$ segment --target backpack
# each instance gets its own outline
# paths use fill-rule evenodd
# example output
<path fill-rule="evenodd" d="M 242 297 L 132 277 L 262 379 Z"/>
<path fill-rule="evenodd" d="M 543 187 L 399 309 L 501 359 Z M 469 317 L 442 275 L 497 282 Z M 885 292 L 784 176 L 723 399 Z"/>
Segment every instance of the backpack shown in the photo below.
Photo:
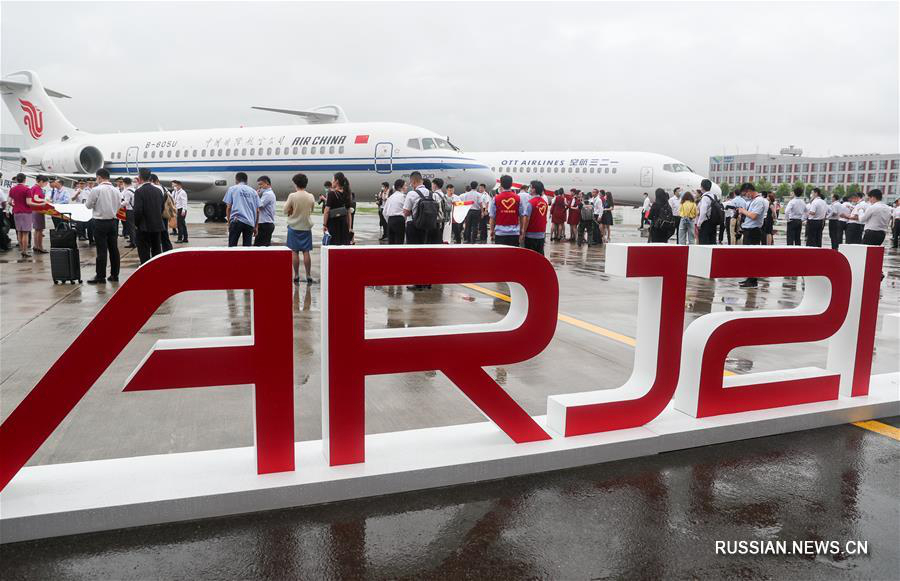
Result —
<path fill-rule="evenodd" d="M 592 204 L 586 203 L 582 205 L 580 212 L 580 219 L 583 221 L 593 221 L 593 208 Z"/>
<path fill-rule="evenodd" d="M 724 224 L 724 214 L 725 212 L 723 204 L 713 195 L 704 194 L 704 196 L 708 196 L 710 200 L 710 206 L 708 212 L 708 216 L 706 221 L 715 226 L 719 226 Z"/>
<path fill-rule="evenodd" d="M 440 216 L 441 208 L 439 202 L 430 191 L 427 197 L 417 188 L 416 192 L 419 196 L 419 200 L 413 211 L 412 223 L 418 230 L 427 231 L 437 230 L 440 226 Z"/>
<path fill-rule="evenodd" d="M 660 210 L 658 214 L 654 219 L 651 225 L 655 229 L 663 231 L 674 231 L 677 227 L 680 220 L 674 216 L 670 205 L 667 202 L 660 205 Z"/>
<path fill-rule="evenodd" d="M 440 201 L 440 212 L 441 210 L 440 220 L 443 224 L 449 221 L 452 214 L 452 207 L 448 198 L 446 194 L 439 195 Z"/>

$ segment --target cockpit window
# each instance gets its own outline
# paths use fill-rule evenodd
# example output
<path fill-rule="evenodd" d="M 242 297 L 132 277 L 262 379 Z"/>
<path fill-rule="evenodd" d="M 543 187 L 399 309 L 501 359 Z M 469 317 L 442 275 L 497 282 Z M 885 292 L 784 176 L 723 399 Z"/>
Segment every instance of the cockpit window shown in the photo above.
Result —
<path fill-rule="evenodd" d="M 452 146 L 450 144 L 447 140 L 438 138 L 434 138 L 437 144 L 440 149 L 453 150 Z"/>
<path fill-rule="evenodd" d="M 431 138 L 423 138 L 422 141 L 422 145 L 424 150 L 429 150 L 438 148 L 437 147 L 436 143 L 435 145 L 435 140 Z"/>
<path fill-rule="evenodd" d="M 679 163 L 672 164 L 663 164 L 663 170 L 676 173 L 681 172 L 689 172 L 693 173 L 691 169 L 687 165 Z"/>
<path fill-rule="evenodd" d="M 418 150 L 422 148 L 421 147 L 418 139 L 409 139 L 407 143 L 407 147 Z"/>

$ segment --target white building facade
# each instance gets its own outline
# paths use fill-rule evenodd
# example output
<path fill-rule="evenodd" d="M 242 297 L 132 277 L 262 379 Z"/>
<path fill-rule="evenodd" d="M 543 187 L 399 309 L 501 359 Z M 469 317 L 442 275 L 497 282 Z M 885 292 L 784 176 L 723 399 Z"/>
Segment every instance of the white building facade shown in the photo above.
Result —
<path fill-rule="evenodd" d="M 886 198 L 892 200 L 900 195 L 900 154 L 868 154 L 825 157 L 810 157 L 794 154 L 740 154 L 735 155 L 711 156 L 709 160 L 709 178 L 716 183 L 727 183 L 732 186 L 747 182 L 755 182 L 764 179 L 777 186 L 782 183 L 793 183 L 798 180 L 830 191 L 842 184 L 845 190 L 852 184 L 858 184 L 864 192 L 876 188 L 881 189 Z"/>

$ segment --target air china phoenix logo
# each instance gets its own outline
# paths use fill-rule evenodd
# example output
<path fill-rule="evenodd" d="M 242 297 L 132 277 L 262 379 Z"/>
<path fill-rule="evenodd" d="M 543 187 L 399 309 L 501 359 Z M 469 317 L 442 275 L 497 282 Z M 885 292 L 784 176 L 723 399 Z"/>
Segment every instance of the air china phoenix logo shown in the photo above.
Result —
<path fill-rule="evenodd" d="M 43 134 L 43 120 L 42 111 L 36 107 L 33 103 L 20 99 L 21 108 L 25 113 L 24 122 L 29 132 L 30 136 L 34 139 L 38 139 Z"/>

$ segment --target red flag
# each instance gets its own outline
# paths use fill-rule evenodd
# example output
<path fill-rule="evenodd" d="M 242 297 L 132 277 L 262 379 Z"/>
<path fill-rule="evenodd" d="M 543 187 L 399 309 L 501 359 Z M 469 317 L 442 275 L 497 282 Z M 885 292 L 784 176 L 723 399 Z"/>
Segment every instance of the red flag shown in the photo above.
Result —
<path fill-rule="evenodd" d="M 368 143 L 369 135 L 357 135 L 355 138 L 355 144 L 366 144 Z"/>

